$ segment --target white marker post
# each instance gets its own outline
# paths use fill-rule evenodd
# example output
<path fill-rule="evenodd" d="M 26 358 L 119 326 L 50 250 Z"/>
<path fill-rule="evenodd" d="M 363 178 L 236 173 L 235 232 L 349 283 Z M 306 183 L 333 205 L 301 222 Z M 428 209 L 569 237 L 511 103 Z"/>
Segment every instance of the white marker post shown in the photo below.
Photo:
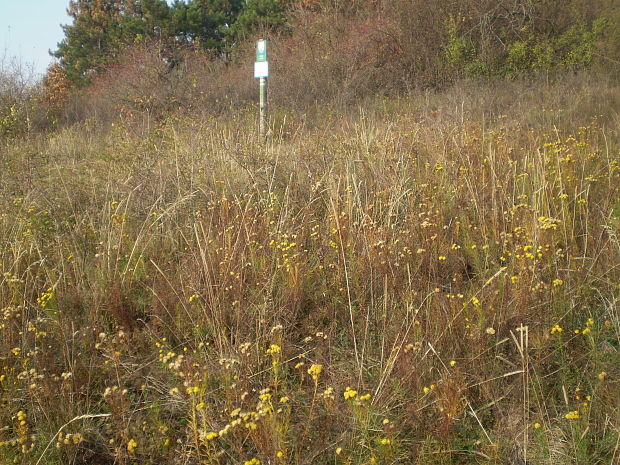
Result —
<path fill-rule="evenodd" d="M 259 130 L 261 138 L 266 135 L 267 117 L 267 82 L 268 72 L 267 49 L 266 40 L 258 40 L 256 44 L 257 48 L 256 60 L 254 70 L 254 77 L 259 79 L 260 101 L 259 99 L 260 117 Z"/>

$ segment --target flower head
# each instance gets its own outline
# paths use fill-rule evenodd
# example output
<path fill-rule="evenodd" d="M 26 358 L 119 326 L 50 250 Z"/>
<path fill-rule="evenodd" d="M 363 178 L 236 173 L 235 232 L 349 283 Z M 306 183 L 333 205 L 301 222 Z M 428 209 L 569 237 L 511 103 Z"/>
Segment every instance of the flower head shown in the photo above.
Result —
<path fill-rule="evenodd" d="M 354 390 L 347 386 L 345 389 L 344 393 L 343 395 L 345 400 L 354 399 L 357 395 L 358 394 L 356 390 Z"/>

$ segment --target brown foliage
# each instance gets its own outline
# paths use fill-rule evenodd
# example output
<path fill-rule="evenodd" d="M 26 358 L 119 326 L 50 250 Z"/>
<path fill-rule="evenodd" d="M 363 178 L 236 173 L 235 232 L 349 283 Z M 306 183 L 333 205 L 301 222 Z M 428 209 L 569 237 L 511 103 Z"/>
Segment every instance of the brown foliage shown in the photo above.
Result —
<path fill-rule="evenodd" d="M 205 113 L 213 114 L 225 108 L 230 100 L 243 101 L 248 99 L 254 89 L 250 66 L 227 67 L 224 60 L 215 60 L 202 50 L 180 49 L 172 52 L 153 43 L 127 47 L 119 61 L 104 73 L 94 78 L 91 86 L 74 95 L 69 110 L 71 120 L 94 118 L 109 122 L 120 118 L 129 124 L 150 125 L 152 121 L 182 111 L 198 114 Z"/>
<path fill-rule="evenodd" d="M 59 63 L 54 63 L 48 68 L 44 83 L 44 89 L 43 100 L 47 106 L 49 114 L 54 117 L 61 113 L 66 103 L 69 96 L 69 91 L 70 83 L 62 67 Z"/>
<path fill-rule="evenodd" d="M 408 93 L 416 89 L 447 87 L 463 76 L 487 76 L 518 73 L 521 65 L 527 69 L 529 57 L 511 67 L 506 58 L 511 44 L 520 43 L 528 55 L 537 39 L 547 46 L 545 37 L 557 35 L 579 21 L 588 26 L 601 14 L 604 2 L 591 5 L 573 0 L 566 9 L 551 8 L 549 1 L 536 3 L 508 0 L 455 2 L 451 0 L 426 1 L 420 0 L 367 1 L 306 0 L 289 4 L 289 31 L 269 36 L 269 58 L 271 70 L 269 97 L 270 105 L 305 112 L 316 104 L 333 103 L 348 105 L 361 103 L 365 98 L 378 95 Z M 213 115 L 231 107 L 240 108 L 256 103 L 258 91 L 252 72 L 254 51 L 252 40 L 236 44 L 233 54 L 216 58 L 200 49 L 192 48 L 179 49 L 173 44 L 152 43 L 136 45 L 126 48 L 116 63 L 94 79 L 91 86 L 74 99 L 69 112 L 73 121 L 93 117 L 107 121 L 119 119 L 150 128 L 152 120 L 181 112 Z M 538 51 L 543 62 L 547 52 Z M 549 63 L 562 59 L 549 58 Z"/>

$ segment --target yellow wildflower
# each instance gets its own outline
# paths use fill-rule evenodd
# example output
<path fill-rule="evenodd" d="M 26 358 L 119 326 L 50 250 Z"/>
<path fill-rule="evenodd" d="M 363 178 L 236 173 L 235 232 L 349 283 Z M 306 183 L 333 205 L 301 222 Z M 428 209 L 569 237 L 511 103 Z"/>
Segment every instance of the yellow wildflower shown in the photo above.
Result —
<path fill-rule="evenodd" d="M 127 449 L 130 454 L 133 454 L 138 445 L 136 441 L 134 439 L 130 439 L 130 440 L 127 445 Z"/>
<path fill-rule="evenodd" d="M 353 390 L 349 387 L 347 386 L 343 395 L 345 400 L 352 399 L 354 399 L 357 395 L 358 394 L 357 391 Z"/>
<path fill-rule="evenodd" d="M 565 416 L 565 418 L 570 420 L 574 420 L 579 418 L 579 413 L 577 410 L 569 412 Z"/>
<path fill-rule="evenodd" d="M 312 375 L 312 378 L 316 381 L 317 381 L 319 376 L 322 372 L 323 366 L 319 364 L 312 364 L 310 368 L 307 370 L 308 374 Z"/>

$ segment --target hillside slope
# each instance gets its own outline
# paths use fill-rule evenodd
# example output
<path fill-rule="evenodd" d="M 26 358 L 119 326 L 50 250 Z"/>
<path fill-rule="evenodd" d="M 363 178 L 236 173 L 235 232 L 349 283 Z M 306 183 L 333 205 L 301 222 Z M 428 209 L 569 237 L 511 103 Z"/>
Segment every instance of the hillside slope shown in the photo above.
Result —
<path fill-rule="evenodd" d="M 619 460 L 620 313 L 619 177 L 620 173 L 619 90 L 617 83 L 579 75 L 549 85 L 540 82 L 472 84 L 398 100 L 378 100 L 357 111 L 330 110 L 316 115 L 275 110 L 270 139 L 265 143 L 255 135 L 255 111 L 236 112 L 210 119 L 171 118 L 144 128 L 117 123 L 107 129 L 90 123 L 4 144 L 0 159 L 0 462 L 30 464 L 467 464 L 609 464 Z"/>

